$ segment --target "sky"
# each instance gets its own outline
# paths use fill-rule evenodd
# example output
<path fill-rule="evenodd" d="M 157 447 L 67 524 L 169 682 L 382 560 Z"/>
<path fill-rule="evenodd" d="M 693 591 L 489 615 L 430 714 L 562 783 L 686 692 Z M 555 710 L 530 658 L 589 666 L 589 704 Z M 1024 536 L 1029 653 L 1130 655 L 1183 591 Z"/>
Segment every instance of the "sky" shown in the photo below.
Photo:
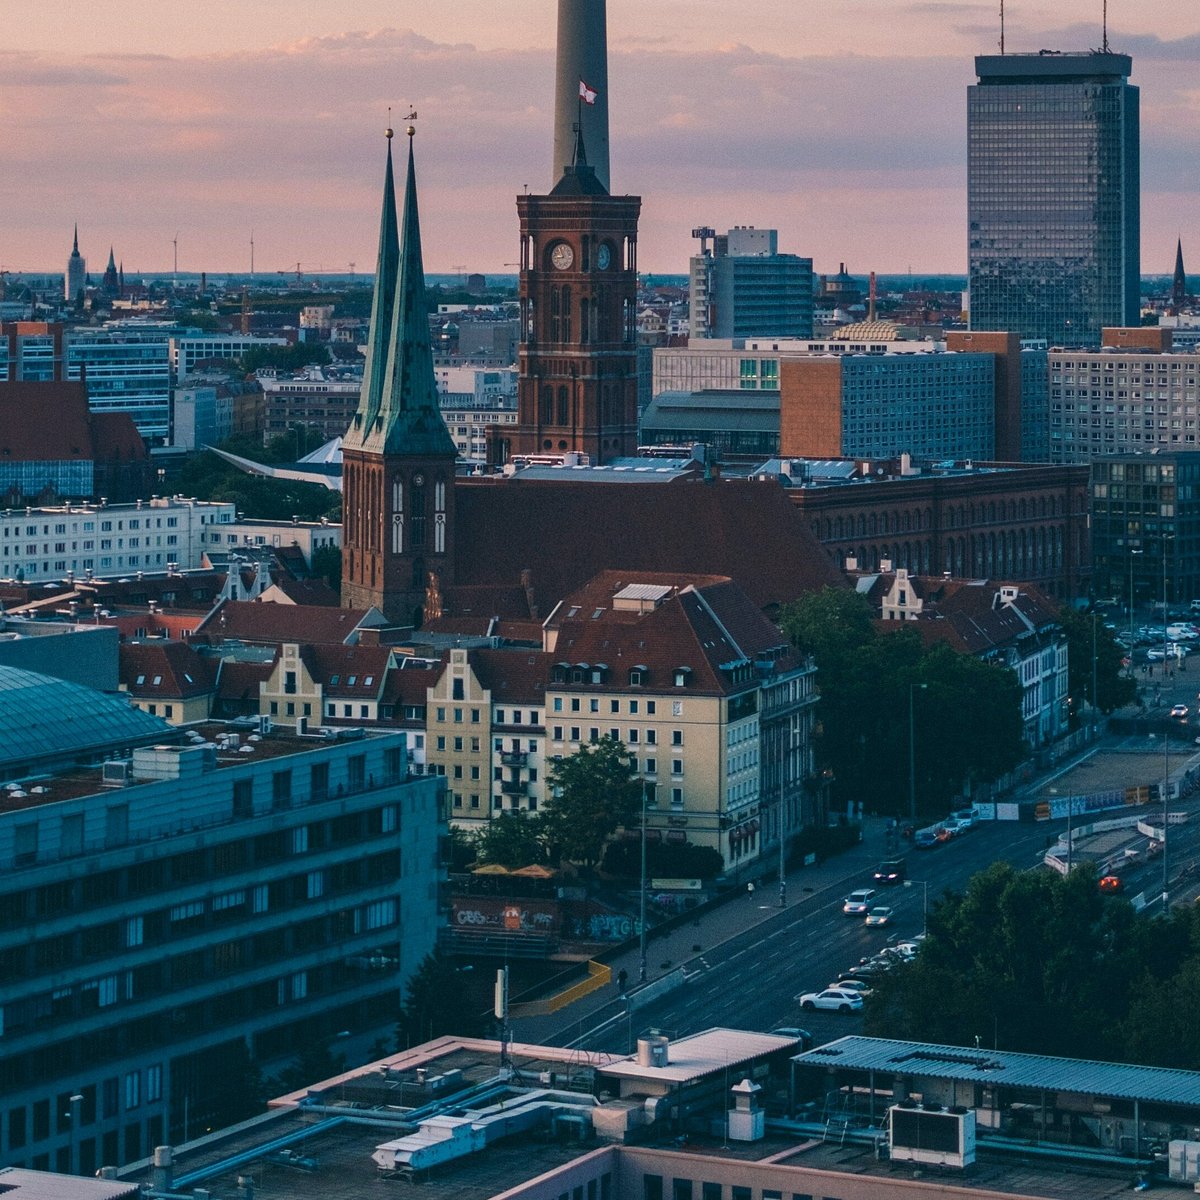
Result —
<path fill-rule="evenodd" d="M 180 271 L 247 272 L 253 236 L 256 272 L 374 270 L 388 106 L 397 125 L 410 106 L 419 112 L 416 153 L 426 271 L 512 273 L 517 255 L 516 194 L 548 191 L 555 179 L 551 166 L 556 0 L 203 0 L 42 0 L 33 6 L 0 0 L 4 32 L 0 67 L 0 269 L 62 270 L 76 220 L 90 270 L 102 271 L 111 244 L 130 275 L 171 270 L 176 246 Z M 608 0 L 610 141 L 613 191 L 643 196 L 638 264 L 644 273 L 685 273 L 695 225 L 777 227 L 780 250 L 810 256 L 817 272 L 965 272 L 965 111 L 974 55 L 998 49 L 998 0 Z M 1200 270 L 1200 2 L 1108 0 L 1110 49 L 1134 55 L 1133 82 L 1141 86 L 1142 272 L 1170 272 L 1177 235 Z M 1101 41 L 1101 0 L 1006 0 L 1006 46 L 1010 52 L 1097 47 Z"/>

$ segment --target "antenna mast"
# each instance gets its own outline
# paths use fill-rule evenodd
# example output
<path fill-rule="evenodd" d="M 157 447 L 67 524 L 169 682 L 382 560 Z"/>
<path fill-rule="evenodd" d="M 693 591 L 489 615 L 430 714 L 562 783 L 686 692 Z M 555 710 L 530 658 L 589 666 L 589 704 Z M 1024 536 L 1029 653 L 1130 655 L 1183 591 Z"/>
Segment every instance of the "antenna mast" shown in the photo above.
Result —
<path fill-rule="evenodd" d="M 1005 17 L 1004 0 L 1000 0 L 1000 4 L 999 8 L 1000 14 L 1000 37 L 999 46 L 1001 55 L 1005 55 Z"/>
<path fill-rule="evenodd" d="M 1105 54 L 1109 54 L 1109 46 L 1107 34 L 1107 0 L 1103 0 L 1102 11 L 1102 49 Z"/>

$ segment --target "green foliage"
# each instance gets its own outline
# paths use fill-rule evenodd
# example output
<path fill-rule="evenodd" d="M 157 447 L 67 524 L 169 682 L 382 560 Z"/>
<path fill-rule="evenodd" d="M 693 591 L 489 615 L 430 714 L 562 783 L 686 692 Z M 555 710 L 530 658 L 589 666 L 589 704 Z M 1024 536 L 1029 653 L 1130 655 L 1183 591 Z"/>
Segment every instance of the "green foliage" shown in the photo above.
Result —
<path fill-rule="evenodd" d="M 641 786 L 630 765 L 628 753 L 619 741 L 606 737 L 595 742 L 582 745 L 577 753 L 554 764 L 549 773 L 550 794 L 545 803 L 543 817 L 546 840 L 554 856 L 590 866 L 598 862 L 606 839 L 621 826 L 630 826 L 640 810 Z"/>
<path fill-rule="evenodd" d="M 183 494 L 206 500 L 232 501 L 238 510 L 259 519 L 289 520 L 294 514 L 303 520 L 315 521 L 324 516 L 332 520 L 341 520 L 341 496 L 320 485 L 246 474 L 209 451 L 189 457 L 180 474 L 178 487 Z M 258 460 L 264 457 L 259 447 Z"/>
<path fill-rule="evenodd" d="M 785 610 L 780 624 L 799 649 L 815 657 L 821 694 L 819 755 L 822 765 L 833 772 L 835 798 L 841 803 L 863 800 L 880 812 L 908 813 L 909 703 L 912 695 L 917 812 L 942 813 L 950 800 L 973 780 L 994 780 L 1014 767 L 1029 753 L 1023 739 L 1020 685 L 1011 671 L 937 644 L 927 648 L 911 624 L 880 632 L 865 598 L 848 591 L 830 589 L 802 598 Z M 882 791 L 880 784 L 883 765 L 892 786 Z"/>
<path fill-rule="evenodd" d="M 343 1072 L 346 1065 L 344 1055 L 332 1053 L 329 1042 L 305 1040 L 295 1060 L 279 1073 L 277 1084 L 278 1091 L 274 1094 L 291 1092 L 320 1082 Z"/>
<path fill-rule="evenodd" d="M 1100 895 L 1092 868 L 1078 867 L 1067 879 L 1048 871 L 1019 871 L 1007 863 L 998 863 L 973 877 L 964 893 L 930 900 L 929 937 L 916 961 L 884 975 L 867 1003 L 866 1032 L 870 1035 L 966 1045 L 981 1044 L 1034 1053 L 1200 1068 L 1200 1033 L 1192 1016 L 1194 989 L 1200 981 L 1200 921 L 1192 911 L 1177 911 L 1169 921 L 1136 914 L 1125 900 Z"/>
<path fill-rule="evenodd" d="M 313 577 L 324 580 L 332 589 L 340 591 L 342 572 L 342 551 L 336 546 L 327 545 L 318 548 L 313 554 L 311 569 Z"/>
<path fill-rule="evenodd" d="M 474 837 L 466 831 L 456 826 L 451 825 L 449 829 L 450 870 L 454 872 L 462 872 L 476 860 L 476 854 Z"/>
<path fill-rule="evenodd" d="M 513 869 L 546 862 L 546 851 L 541 819 L 536 815 L 528 815 L 520 811 L 511 811 L 502 814 L 491 821 L 473 836 L 477 860 L 482 863 L 496 864 Z"/>
<path fill-rule="evenodd" d="M 485 1031 L 484 1004 L 464 971 L 456 967 L 452 960 L 439 949 L 425 958 L 409 980 L 397 1028 L 397 1042 L 403 1048 L 447 1034 L 476 1037 Z"/>
<path fill-rule="evenodd" d="M 189 310 L 181 314 L 178 319 L 180 324 L 189 328 L 193 328 L 208 332 L 216 332 L 220 327 L 220 323 L 216 315 L 205 309 Z"/>
<path fill-rule="evenodd" d="M 1080 711 L 1084 703 L 1091 704 L 1093 685 L 1093 632 L 1096 661 L 1095 683 L 1097 707 L 1106 715 L 1118 708 L 1133 702 L 1136 695 L 1136 680 L 1122 673 L 1122 662 L 1126 652 L 1114 639 L 1113 634 L 1096 613 L 1089 614 L 1066 608 L 1059 616 L 1068 640 L 1068 690 L 1076 712 Z"/>
<path fill-rule="evenodd" d="M 819 861 L 823 861 L 858 844 L 862 838 L 861 824 L 848 822 L 834 826 L 806 826 L 792 838 L 788 850 L 788 861 L 792 864 L 799 862 L 814 853 Z"/>
<path fill-rule="evenodd" d="M 328 348 L 320 342 L 298 342 L 285 346 L 268 345 L 251 347 L 239 360 L 239 366 L 248 375 L 262 368 L 273 368 L 284 371 L 294 371 L 311 364 L 327 365 L 330 360 Z"/>
<path fill-rule="evenodd" d="M 716 849 L 687 843 L 648 841 L 646 848 L 647 879 L 713 879 L 725 868 L 722 856 Z M 607 873 L 621 879 L 641 879 L 641 837 L 630 837 L 608 843 L 603 856 L 603 869 Z"/>

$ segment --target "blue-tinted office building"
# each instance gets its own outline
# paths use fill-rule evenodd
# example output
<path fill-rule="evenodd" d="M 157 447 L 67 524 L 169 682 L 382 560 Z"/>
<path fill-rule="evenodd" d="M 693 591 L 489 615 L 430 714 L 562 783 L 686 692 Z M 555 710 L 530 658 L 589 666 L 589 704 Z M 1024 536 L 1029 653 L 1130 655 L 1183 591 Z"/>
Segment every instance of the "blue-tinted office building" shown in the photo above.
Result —
<path fill-rule="evenodd" d="M 968 89 L 968 191 L 970 328 L 1010 331 L 1025 339 L 1046 339 L 1051 346 L 1099 346 L 1102 327 L 1138 325 L 1140 256 L 1138 88 L 1130 85 L 1131 57 L 1103 52 L 1067 53 L 1045 52 L 976 57 L 977 84 Z"/>

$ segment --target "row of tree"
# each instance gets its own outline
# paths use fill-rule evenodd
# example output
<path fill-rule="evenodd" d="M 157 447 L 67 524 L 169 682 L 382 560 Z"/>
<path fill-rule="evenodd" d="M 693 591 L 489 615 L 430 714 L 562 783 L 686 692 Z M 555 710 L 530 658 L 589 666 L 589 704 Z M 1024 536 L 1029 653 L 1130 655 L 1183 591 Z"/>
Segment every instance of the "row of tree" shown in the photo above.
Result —
<path fill-rule="evenodd" d="M 1200 1027 L 1193 1010 L 1200 985 L 1200 908 L 1177 905 L 1167 918 L 1137 913 L 1125 899 L 1100 894 L 1092 867 L 1079 867 L 1065 878 L 1049 871 L 1021 871 L 999 862 L 973 877 L 963 894 L 947 894 L 930 907 L 929 936 L 915 961 L 883 975 L 866 1003 L 866 1032 L 873 1036 L 969 1046 L 975 1044 L 1040 1054 L 1200 1069 Z"/>
<path fill-rule="evenodd" d="M 1030 752 L 1023 733 L 1022 686 L 1010 668 L 955 651 L 943 643 L 925 644 L 914 623 L 879 623 L 866 597 L 852 591 L 830 588 L 806 596 L 784 610 L 780 624 L 798 649 L 815 657 L 820 695 L 818 756 L 832 775 L 834 797 L 840 808 L 848 801 L 865 801 L 869 809 L 907 816 L 909 771 L 914 773 L 917 813 L 927 816 L 942 814 L 955 795 L 968 794 L 973 783 L 994 781 L 1017 766 Z M 1087 615 L 1064 609 L 1059 618 L 1068 641 L 1068 684 L 1075 714 L 1096 690 L 1097 707 L 1106 714 L 1134 699 L 1134 681 L 1121 674 L 1123 652 L 1107 628 Z"/>

